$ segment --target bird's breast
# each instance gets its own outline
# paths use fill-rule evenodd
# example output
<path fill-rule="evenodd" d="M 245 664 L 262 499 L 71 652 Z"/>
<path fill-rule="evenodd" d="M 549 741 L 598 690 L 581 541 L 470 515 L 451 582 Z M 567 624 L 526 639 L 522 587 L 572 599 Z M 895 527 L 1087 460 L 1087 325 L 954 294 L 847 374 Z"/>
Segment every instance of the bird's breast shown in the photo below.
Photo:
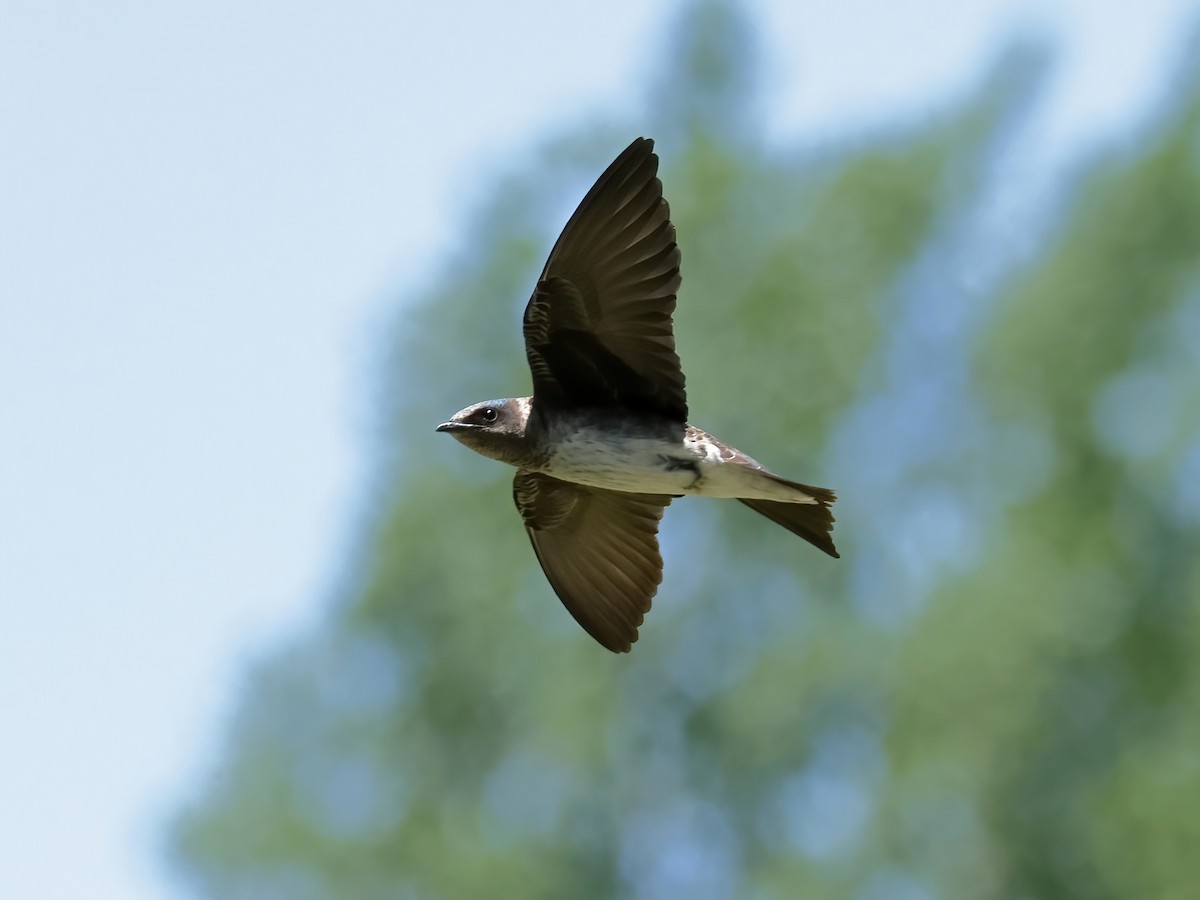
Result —
<path fill-rule="evenodd" d="M 553 435 L 543 472 L 560 479 L 599 488 L 638 493 L 671 494 L 698 493 L 704 481 L 704 459 L 681 440 L 672 440 L 658 435 L 586 426 L 560 429 Z"/>

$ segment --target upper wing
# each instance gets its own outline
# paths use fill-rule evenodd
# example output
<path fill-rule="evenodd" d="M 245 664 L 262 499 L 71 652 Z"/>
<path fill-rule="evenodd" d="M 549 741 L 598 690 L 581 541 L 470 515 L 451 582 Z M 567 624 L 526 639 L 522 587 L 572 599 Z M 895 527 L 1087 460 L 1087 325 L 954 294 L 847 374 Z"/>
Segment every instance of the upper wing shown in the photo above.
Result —
<path fill-rule="evenodd" d="M 662 578 L 662 562 L 656 537 L 661 514 L 672 498 L 664 495 L 635 494 L 591 488 L 523 470 L 514 480 L 514 497 L 541 566 L 557 595 L 579 624 L 600 643 L 613 652 L 628 652 Z"/>
<path fill-rule="evenodd" d="M 672 317 L 680 280 L 680 254 L 657 172 L 658 159 L 651 140 L 638 138 L 602 174 L 571 217 L 555 245 L 524 313 L 524 328 L 527 356 L 533 377 L 535 403 L 544 406 L 625 406 L 685 423 L 687 410 L 684 380 L 674 341 Z"/>

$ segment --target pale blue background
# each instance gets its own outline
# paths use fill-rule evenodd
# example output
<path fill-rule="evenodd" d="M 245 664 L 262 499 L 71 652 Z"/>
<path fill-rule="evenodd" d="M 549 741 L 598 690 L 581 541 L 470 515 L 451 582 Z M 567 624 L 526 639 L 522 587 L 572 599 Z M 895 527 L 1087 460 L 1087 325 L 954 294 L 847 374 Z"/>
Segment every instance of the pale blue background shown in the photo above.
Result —
<path fill-rule="evenodd" d="M 177 896 L 181 890 L 161 861 L 161 823 L 212 761 L 249 660 L 314 619 L 336 584 L 364 497 L 384 329 L 397 299 L 431 273 L 506 160 L 594 112 L 634 113 L 679 4 L 637 1 L 469 3 L 19 2 L 0 2 L 0 898 L 116 900 Z M 763 0 L 746 4 L 763 27 L 770 127 L 774 140 L 816 142 L 960 95 L 1014 33 L 1056 35 L 1064 42 L 1052 85 L 1027 140 L 1035 169 L 1137 120 L 1160 93 L 1195 15 L 1185 0 L 1013 2 L 1002 0 L 843 0 L 837 4 Z"/>

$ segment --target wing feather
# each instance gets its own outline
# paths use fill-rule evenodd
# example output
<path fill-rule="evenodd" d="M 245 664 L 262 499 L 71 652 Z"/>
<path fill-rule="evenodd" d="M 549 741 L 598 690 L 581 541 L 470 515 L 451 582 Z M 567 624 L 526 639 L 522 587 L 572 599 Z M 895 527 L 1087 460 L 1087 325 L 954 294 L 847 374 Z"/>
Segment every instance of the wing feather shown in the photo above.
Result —
<path fill-rule="evenodd" d="M 594 406 L 621 407 L 687 421 L 686 387 L 675 345 L 672 320 L 680 278 L 680 254 L 657 172 L 658 160 L 650 140 L 638 138 L 602 174 L 571 217 L 555 245 L 525 311 L 525 343 L 533 381 L 535 403 L 543 407 Z"/>
<path fill-rule="evenodd" d="M 657 530 L 663 511 L 673 498 L 665 495 L 635 494 L 591 488 L 523 470 L 514 479 L 514 499 L 524 521 L 535 552 L 551 586 L 569 612 L 594 639 L 613 652 L 629 652 L 662 578 L 662 562 L 657 540 Z"/>

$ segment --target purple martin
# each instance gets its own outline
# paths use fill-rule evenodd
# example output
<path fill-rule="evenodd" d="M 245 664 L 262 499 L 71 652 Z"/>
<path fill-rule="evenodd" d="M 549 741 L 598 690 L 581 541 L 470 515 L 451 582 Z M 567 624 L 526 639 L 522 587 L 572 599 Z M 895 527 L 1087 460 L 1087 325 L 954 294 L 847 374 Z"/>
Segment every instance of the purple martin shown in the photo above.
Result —
<path fill-rule="evenodd" d="M 513 495 L 537 557 L 554 591 L 579 624 L 597 641 L 613 652 L 628 652 L 663 576 L 656 531 L 666 506 L 682 495 L 734 498 L 836 558 L 832 537 L 834 492 L 783 479 L 743 452 L 688 424 L 684 378 L 673 335 L 673 314 L 680 282 L 680 253 L 657 171 L 659 162 L 650 139 L 638 138 L 615 159 L 583 199 L 555 243 L 523 315 L 523 335 L 533 386 L 533 396 L 486 401 L 464 408 L 437 427 L 479 454 L 517 467 Z"/>

